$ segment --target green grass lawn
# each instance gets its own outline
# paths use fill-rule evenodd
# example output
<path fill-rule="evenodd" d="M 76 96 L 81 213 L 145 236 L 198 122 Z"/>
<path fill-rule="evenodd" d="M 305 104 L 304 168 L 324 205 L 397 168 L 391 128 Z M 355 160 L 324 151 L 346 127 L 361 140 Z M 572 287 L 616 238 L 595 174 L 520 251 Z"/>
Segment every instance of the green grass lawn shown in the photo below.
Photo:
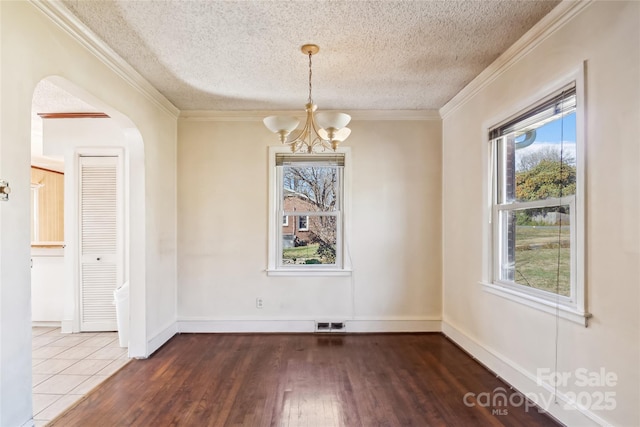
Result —
<path fill-rule="evenodd" d="M 321 258 L 317 255 L 317 251 L 319 247 L 319 244 L 308 244 L 310 245 L 283 249 L 283 259 L 288 259 L 292 260 L 295 259 L 299 260 L 301 259 L 305 260 L 314 258 L 318 259 Z"/>
<path fill-rule="evenodd" d="M 515 281 L 523 285 L 529 286 L 565 296 L 570 296 L 570 268 L 569 227 L 562 227 L 560 252 L 558 249 L 558 227 L 536 227 L 518 226 L 516 230 L 516 268 Z M 559 286 L 558 282 L 558 253 L 560 253 Z"/>
<path fill-rule="evenodd" d="M 557 226 L 516 226 L 516 236 L 517 246 L 520 247 L 524 245 L 539 244 L 553 243 L 557 244 L 559 231 Z M 570 233 L 569 226 L 561 226 L 561 241 L 568 241 L 570 237 Z"/>
<path fill-rule="evenodd" d="M 551 292 L 556 294 L 558 267 L 558 227 L 549 227 L 517 226 L 516 231 L 516 263 L 515 281 L 523 285 Z M 569 237 L 569 227 L 562 227 L 560 256 L 559 295 L 570 296 L 570 260 Z M 322 259 L 317 253 L 320 244 L 311 244 L 309 245 L 283 249 L 283 260 L 289 260 L 293 262 L 303 263 L 310 259 Z"/>

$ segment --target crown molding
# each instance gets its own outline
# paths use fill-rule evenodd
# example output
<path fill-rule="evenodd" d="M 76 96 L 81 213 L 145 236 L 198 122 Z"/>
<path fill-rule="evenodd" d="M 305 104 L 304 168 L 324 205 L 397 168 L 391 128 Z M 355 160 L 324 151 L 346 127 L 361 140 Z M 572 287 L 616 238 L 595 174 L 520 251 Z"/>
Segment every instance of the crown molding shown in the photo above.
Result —
<path fill-rule="evenodd" d="M 150 83 L 96 35 L 58 0 L 47 1 L 41 0 L 29 0 L 34 6 L 74 39 L 95 56 L 110 69 L 145 97 L 165 112 L 174 118 L 178 117 L 180 110 L 176 107 Z"/>
<path fill-rule="evenodd" d="M 594 0 L 564 0 L 553 9 L 475 78 L 438 111 L 443 120 L 470 100 L 479 92 L 491 83 L 555 32 L 561 28 L 575 16 L 590 4 Z"/>
<path fill-rule="evenodd" d="M 304 117 L 305 113 L 299 110 L 264 111 L 232 111 L 210 110 L 181 110 L 179 117 L 180 120 L 191 121 L 216 121 L 233 122 L 262 121 L 265 117 L 273 115 L 281 115 L 299 117 Z M 441 120 L 440 113 L 436 110 L 355 110 L 353 111 L 345 111 L 356 121 L 437 121 Z"/>

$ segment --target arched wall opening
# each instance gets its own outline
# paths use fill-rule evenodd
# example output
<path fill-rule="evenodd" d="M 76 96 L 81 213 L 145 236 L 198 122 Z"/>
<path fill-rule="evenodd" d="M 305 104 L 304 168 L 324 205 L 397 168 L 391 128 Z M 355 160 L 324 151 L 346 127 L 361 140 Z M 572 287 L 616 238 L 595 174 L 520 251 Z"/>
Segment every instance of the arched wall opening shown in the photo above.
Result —
<path fill-rule="evenodd" d="M 8 182 L 12 190 L 9 200 L 0 204 L 0 392 L 0 425 L 22 425 L 28 423 L 32 413 L 32 389 L 30 259 L 29 215 L 30 211 L 30 116 L 34 89 L 45 77 L 100 109 L 120 124 L 128 148 L 129 190 L 130 267 L 131 295 L 129 356 L 139 358 L 147 357 L 175 334 L 177 305 L 176 161 L 178 109 L 98 40 L 54 6 L 45 2 L 0 2 L 0 15 L 2 38 L 0 87 L 2 94 L 0 105 L 0 178 Z"/>
<path fill-rule="evenodd" d="M 145 286 L 145 208 L 144 148 L 141 134 L 135 125 L 128 117 L 65 78 L 58 76 L 50 76 L 41 80 L 36 87 L 45 84 L 59 88 L 61 93 L 65 93 L 98 111 L 105 113 L 109 118 L 92 120 L 108 120 L 107 127 L 111 127 L 111 132 L 114 136 L 109 142 L 103 138 L 91 138 L 81 134 L 64 142 L 56 149 L 64 156 L 65 162 L 65 287 L 62 332 L 79 332 L 80 328 L 78 247 L 77 174 L 77 159 L 79 155 L 99 155 L 107 150 L 121 150 L 123 159 L 124 219 L 123 224 L 124 246 L 123 278 L 130 283 L 129 316 L 129 357 L 146 357 Z M 55 101 L 50 104 L 55 107 Z"/>

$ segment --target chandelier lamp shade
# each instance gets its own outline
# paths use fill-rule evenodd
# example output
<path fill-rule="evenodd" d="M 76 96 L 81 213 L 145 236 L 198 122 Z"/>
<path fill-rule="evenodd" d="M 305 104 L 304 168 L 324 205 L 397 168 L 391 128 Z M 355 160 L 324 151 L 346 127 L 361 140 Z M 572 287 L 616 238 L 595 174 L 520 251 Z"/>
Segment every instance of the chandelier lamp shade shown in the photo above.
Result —
<path fill-rule="evenodd" d="M 263 122 L 269 130 L 279 135 L 280 143 L 289 145 L 293 153 L 300 152 L 310 153 L 331 150 L 335 151 L 339 145 L 343 141 L 350 135 L 351 130 L 345 126 L 352 120 L 348 114 L 329 111 L 316 113 L 317 107 L 312 98 L 312 55 L 319 53 L 319 46 L 312 44 L 306 44 L 301 47 L 301 51 L 309 57 L 309 92 L 308 101 L 305 106 L 306 116 L 306 121 L 302 129 L 297 129 L 300 122 L 295 117 L 287 116 L 271 116 L 264 118 Z"/>

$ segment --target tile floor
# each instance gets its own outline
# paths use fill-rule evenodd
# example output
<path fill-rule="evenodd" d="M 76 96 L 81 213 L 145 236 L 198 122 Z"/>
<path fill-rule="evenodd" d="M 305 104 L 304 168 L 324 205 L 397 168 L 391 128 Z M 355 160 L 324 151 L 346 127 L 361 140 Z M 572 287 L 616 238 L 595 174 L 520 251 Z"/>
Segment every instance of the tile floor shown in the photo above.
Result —
<path fill-rule="evenodd" d="M 80 399 L 92 389 L 129 362 L 126 349 L 119 346 L 117 332 L 62 334 L 59 328 L 47 327 L 33 327 L 32 349 L 33 367 L 33 409 L 35 426 L 43 426 Z"/>

